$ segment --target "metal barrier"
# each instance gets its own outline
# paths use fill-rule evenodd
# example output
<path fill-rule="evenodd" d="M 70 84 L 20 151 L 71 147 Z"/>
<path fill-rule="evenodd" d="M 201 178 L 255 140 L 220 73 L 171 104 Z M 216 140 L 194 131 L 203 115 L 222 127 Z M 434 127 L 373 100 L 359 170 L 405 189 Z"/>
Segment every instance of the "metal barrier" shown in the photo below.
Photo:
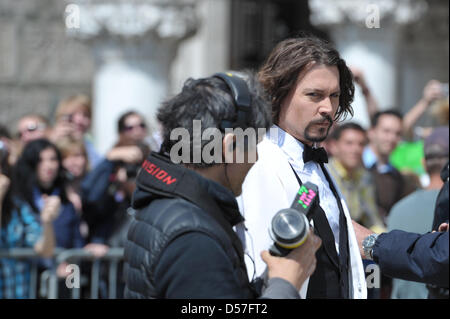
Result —
<path fill-rule="evenodd" d="M 37 258 L 39 257 L 36 253 L 33 248 L 18 248 L 14 249 L 0 249 L 0 259 L 6 258 L 10 259 L 23 261 L 23 259 L 32 259 L 30 262 L 30 282 L 29 286 L 30 290 L 29 298 L 35 299 L 37 295 L 38 271 L 38 262 Z"/>
<path fill-rule="evenodd" d="M 90 275 L 90 280 L 83 274 L 79 273 L 80 287 L 71 287 L 71 298 L 78 299 L 81 297 L 81 288 L 90 284 L 90 299 L 95 299 L 99 298 L 99 287 L 103 279 L 101 276 L 102 263 L 108 263 L 108 273 L 107 277 L 108 287 L 108 299 L 117 299 L 117 292 L 118 282 L 117 282 L 119 266 L 123 259 L 124 248 L 110 248 L 104 256 L 98 257 L 83 249 L 70 249 L 68 250 L 56 249 L 52 258 L 53 262 L 53 267 L 42 272 L 40 278 L 40 297 L 46 297 L 50 299 L 57 299 L 58 297 L 60 280 L 66 280 L 66 278 L 58 278 L 57 271 L 57 265 L 64 263 L 75 264 L 78 268 L 82 262 L 91 262 Z M 0 250 L 0 258 L 5 258 L 15 260 L 29 260 L 31 268 L 30 281 L 30 298 L 37 298 L 38 282 L 38 262 L 43 258 L 36 254 L 32 248 L 14 248 L 16 249 Z"/>

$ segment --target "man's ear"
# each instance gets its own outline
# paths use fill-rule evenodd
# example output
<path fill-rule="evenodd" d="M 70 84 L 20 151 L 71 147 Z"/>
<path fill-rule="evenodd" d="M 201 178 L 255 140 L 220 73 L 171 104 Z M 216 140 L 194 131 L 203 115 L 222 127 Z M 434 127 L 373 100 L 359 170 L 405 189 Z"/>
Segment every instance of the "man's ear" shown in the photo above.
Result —
<path fill-rule="evenodd" d="M 225 163 L 232 163 L 234 162 L 236 147 L 236 139 L 235 135 L 231 133 L 226 133 L 222 141 L 223 159 Z"/>

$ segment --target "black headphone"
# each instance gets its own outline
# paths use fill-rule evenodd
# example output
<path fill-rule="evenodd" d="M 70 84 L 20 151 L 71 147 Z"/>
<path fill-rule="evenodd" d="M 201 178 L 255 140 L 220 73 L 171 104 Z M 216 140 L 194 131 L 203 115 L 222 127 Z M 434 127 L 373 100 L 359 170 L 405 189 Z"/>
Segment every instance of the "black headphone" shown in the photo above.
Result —
<path fill-rule="evenodd" d="M 228 72 L 221 72 L 213 75 L 215 77 L 219 78 L 225 82 L 230 90 L 233 98 L 237 113 L 237 119 L 234 123 L 228 120 L 223 120 L 221 124 L 221 129 L 238 127 L 245 128 L 251 115 L 251 96 L 246 81 L 241 77 L 235 74 Z"/>

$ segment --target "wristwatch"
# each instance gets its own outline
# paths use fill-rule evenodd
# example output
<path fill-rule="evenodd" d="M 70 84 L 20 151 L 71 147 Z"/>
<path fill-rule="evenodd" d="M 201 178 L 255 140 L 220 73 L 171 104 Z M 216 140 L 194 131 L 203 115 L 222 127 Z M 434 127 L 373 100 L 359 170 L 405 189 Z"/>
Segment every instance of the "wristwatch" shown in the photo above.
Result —
<path fill-rule="evenodd" d="M 362 243 L 362 246 L 366 259 L 371 260 L 373 260 L 373 248 L 375 244 L 378 234 L 371 234 L 364 239 Z"/>

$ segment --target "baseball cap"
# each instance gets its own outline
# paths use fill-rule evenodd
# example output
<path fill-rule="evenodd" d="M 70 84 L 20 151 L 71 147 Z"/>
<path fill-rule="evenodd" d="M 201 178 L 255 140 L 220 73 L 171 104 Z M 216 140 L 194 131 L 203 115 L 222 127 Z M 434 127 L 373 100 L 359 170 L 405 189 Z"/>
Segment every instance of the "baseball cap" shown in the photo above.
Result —
<path fill-rule="evenodd" d="M 449 126 L 441 126 L 435 128 L 428 137 L 425 138 L 424 145 L 424 151 L 425 159 L 437 158 L 448 157 L 449 153 Z"/>

